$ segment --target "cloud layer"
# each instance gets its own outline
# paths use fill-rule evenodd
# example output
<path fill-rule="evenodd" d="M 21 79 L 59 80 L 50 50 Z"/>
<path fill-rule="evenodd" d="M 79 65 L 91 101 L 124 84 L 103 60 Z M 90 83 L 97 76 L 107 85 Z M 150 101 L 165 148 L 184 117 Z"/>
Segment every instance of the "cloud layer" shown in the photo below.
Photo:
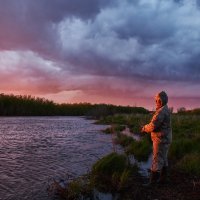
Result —
<path fill-rule="evenodd" d="M 196 92 L 200 87 L 200 12 L 200 4 L 194 0 L 133 0 L 88 0 L 84 1 L 78 0 L 45 0 L 41 1 L 23 0 L 15 1 L 9 0 L 5 1 L 0 0 L 1 5 L 0 10 L 0 90 L 4 92 L 15 92 L 30 93 L 36 95 L 50 96 L 64 101 L 64 97 L 58 98 L 58 94 L 66 96 L 66 101 L 85 101 L 148 106 L 149 99 L 160 90 L 167 90 L 172 100 L 170 104 L 176 106 L 180 102 L 188 107 L 194 107 L 199 106 L 200 95 Z"/>

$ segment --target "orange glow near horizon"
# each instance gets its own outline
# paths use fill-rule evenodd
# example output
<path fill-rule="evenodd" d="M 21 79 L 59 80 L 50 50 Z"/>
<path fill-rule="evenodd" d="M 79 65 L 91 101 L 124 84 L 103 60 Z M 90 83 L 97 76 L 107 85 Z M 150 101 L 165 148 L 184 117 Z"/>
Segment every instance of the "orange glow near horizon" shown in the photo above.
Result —
<path fill-rule="evenodd" d="M 52 100 L 57 103 L 78 103 L 82 102 L 95 103 L 99 104 L 100 103 L 119 105 L 128 106 L 134 106 L 143 107 L 152 110 L 155 108 L 154 95 L 155 97 L 155 89 L 150 92 L 142 97 L 142 92 L 134 94 L 128 91 L 123 91 L 123 87 L 126 88 L 126 81 L 122 88 L 112 90 L 114 89 L 107 87 L 107 89 L 105 84 L 103 87 L 98 87 L 92 83 L 91 84 L 94 89 L 90 90 L 86 88 L 90 86 L 84 87 L 87 89 L 77 90 L 72 90 L 56 92 L 58 86 L 53 83 L 51 85 L 47 84 L 48 85 L 42 84 L 40 87 L 40 84 L 36 85 L 33 81 L 33 83 L 26 81 L 20 80 L 18 77 L 14 82 L 10 81 L 2 81 L 0 88 L 0 93 L 10 94 L 17 95 L 29 95 L 47 99 Z M 199 100 L 194 98 L 188 98 L 185 93 L 185 97 L 174 97 L 173 94 L 177 92 L 172 90 L 171 91 L 172 94 L 169 94 L 169 104 L 168 102 L 169 107 L 174 107 L 174 110 L 181 107 L 185 107 L 186 109 L 190 109 L 199 108 L 200 104 Z M 12 80 L 11 76 L 10 79 L 8 80 Z M 89 85 L 89 81 L 87 84 Z"/>
<path fill-rule="evenodd" d="M 79 103 L 104 104 L 109 104 L 127 106 L 132 106 L 143 107 L 149 110 L 155 110 L 155 105 L 154 98 L 152 97 L 146 98 L 138 97 L 134 98 L 126 97 L 118 97 L 94 95 L 88 96 L 88 95 L 83 93 L 83 92 L 72 91 L 68 91 L 62 92 L 55 94 L 40 94 L 34 93 L 30 94 L 30 93 L 25 91 L 21 92 L 13 91 L 8 92 L 6 91 L 1 91 L 1 93 L 8 94 L 8 95 L 12 94 L 15 95 L 30 95 L 34 97 L 44 98 L 50 100 L 54 101 L 56 103 Z M 200 102 L 192 100 L 187 104 L 184 99 L 169 98 L 169 101 L 168 105 L 169 107 L 173 107 L 176 112 L 177 108 L 184 107 L 188 109 L 200 108 L 199 103 Z M 191 103 L 195 106 L 191 106 L 190 104 Z"/>

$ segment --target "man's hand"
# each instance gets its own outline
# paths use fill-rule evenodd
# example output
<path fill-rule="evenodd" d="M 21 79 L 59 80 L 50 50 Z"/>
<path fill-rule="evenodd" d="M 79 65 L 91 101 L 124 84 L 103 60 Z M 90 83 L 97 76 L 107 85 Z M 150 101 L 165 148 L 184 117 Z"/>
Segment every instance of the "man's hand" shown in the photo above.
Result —
<path fill-rule="evenodd" d="M 145 126 L 141 127 L 141 133 L 145 133 L 145 127 L 143 127 Z"/>
<path fill-rule="evenodd" d="M 140 131 L 142 135 L 146 134 L 147 132 L 145 130 L 145 126 L 143 126 L 142 128 L 141 126 L 141 131 Z"/>

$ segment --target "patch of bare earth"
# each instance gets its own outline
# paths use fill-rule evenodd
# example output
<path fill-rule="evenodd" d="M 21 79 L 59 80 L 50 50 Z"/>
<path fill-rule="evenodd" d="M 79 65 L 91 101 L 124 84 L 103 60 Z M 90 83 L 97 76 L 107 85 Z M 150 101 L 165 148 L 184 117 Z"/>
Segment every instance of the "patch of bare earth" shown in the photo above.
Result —
<path fill-rule="evenodd" d="M 177 171 L 171 171 L 170 178 L 170 182 L 166 184 L 161 184 L 163 185 L 156 184 L 152 186 L 148 187 L 144 186 L 144 182 L 147 181 L 142 178 L 138 176 L 133 176 L 128 188 L 123 192 L 122 197 L 123 200 L 200 200 L 200 177 L 192 177 Z"/>

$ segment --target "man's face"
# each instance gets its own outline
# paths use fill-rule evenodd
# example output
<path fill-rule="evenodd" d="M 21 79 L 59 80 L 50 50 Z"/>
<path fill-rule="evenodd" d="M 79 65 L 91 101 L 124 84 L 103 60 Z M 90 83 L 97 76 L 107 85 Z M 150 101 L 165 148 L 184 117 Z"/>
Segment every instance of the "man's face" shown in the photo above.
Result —
<path fill-rule="evenodd" d="M 155 99 L 156 103 L 156 109 L 158 109 L 162 107 L 162 104 L 160 99 L 157 98 Z"/>

